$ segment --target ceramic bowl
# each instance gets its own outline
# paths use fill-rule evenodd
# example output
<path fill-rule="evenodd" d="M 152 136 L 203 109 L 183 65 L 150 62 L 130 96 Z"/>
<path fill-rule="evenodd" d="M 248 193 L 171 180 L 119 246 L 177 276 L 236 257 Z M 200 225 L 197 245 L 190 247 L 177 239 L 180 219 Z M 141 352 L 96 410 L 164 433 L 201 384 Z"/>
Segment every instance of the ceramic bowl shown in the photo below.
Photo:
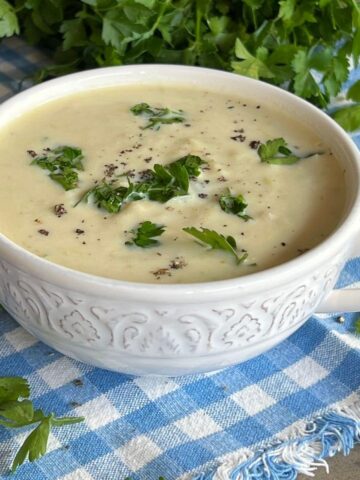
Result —
<path fill-rule="evenodd" d="M 15 96 L 0 106 L 0 127 L 27 111 L 43 103 L 72 93 L 108 86 L 136 84 L 191 85 L 251 98 L 278 111 L 285 111 L 299 122 L 312 126 L 341 162 L 346 172 L 347 191 L 346 210 L 336 231 L 315 248 L 295 259 L 265 271 L 233 279 L 215 282 L 175 285 L 159 285 L 125 282 L 89 275 L 54 264 L 27 251 L 0 234 L 0 302 L 23 327 L 45 343 L 68 356 L 99 367 L 136 375 L 182 375 L 215 370 L 247 360 L 271 348 L 293 333 L 316 311 L 347 310 L 360 310 L 360 292 L 356 290 L 331 292 L 346 259 L 360 252 L 360 163 L 358 150 L 344 131 L 326 115 L 310 104 L 280 89 L 258 81 L 225 72 L 184 66 L 147 65 L 99 69 L 70 75 L 41 84 Z"/>

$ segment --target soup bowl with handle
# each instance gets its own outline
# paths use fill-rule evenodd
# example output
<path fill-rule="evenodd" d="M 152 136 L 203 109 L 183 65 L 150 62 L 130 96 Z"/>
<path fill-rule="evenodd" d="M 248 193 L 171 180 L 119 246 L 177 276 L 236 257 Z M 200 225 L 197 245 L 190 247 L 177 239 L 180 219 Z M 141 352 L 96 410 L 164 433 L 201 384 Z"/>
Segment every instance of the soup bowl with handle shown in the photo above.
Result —
<path fill-rule="evenodd" d="M 135 283 L 94 276 L 54 264 L 27 251 L 0 234 L 0 301 L 19 324 L 39 339 L 65 355 L 102 368 L 135 375 L 183 375 L 216 370 L 245 361 L 268 350 L 292 334 L 315 312 L 346 311 L 360 311 L 360 290 L 332 290 L 346 261 L 360 252 L 360 163 L 358 150 L 346 133 L 332 120 L 317 108 L 289 93 L 259 81 L 224 72 L 200 68 L 166 65 L 147 65 L 99 69 L 70 75 L 38 85 L 13 97 L 0 106 L 0 128 L 39 105 L 70 94 L 112 86 L 130 85 L 191 86 L 249 98 L 296 118 L 299 123 L 310 125 L 343 165 L 347 190 L 346 206 L 336 230 L 319 245 L 295 259 L 264 271 L 228 280 L 174 285 Z"/>

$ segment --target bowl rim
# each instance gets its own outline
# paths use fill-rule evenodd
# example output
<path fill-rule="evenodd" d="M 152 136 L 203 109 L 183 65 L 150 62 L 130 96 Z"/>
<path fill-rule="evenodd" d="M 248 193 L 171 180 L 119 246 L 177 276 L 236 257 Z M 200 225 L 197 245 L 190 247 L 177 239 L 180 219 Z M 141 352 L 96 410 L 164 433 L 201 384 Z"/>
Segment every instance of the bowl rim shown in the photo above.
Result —
<path fill-rule="evenodd" d="M 343 246 L 360 232 L 360 228 L 356 223 L 360 217 L 360 152 L 349 136 L 338 124 L 325 113 L 305 100 L 281 88 L 262 81 L 224 71 L 200 67 L 166 64 L 150 64 L 146 65 L 130 65 L 92 69 L 67 75 L 41 83 L 13 96 L 0 105 L 0 113 L 34 94 L 55 87 L 61 88 L 66 83 L 78 84 L 92 76 L 99 78 L 134 72 L 147 74 L 152 71 L 165 75 L 177 69 L 180 79 L 179 84 L 190 83 L 181 81 L 181 71 L 186 71 L 194 75 L 210 75 L 217 76 L 222 80 L 238 78 L 239 83 L 244 82 L 256 88 L 268 89 L 270 94 L 274 92 L 297 103 L 300 108 L 305 109 L 316 118 L 320 118 L 332 128 L 338 136 L 352 161 L 356 172 L 357 190 L 350 209 L 333 232 L 320 243 L 305 253 L 286 262 L 267 269 L 233 278 L 215 281 L 173 284 L 137 282 L 125 281 L 82 272 L 50 261 L 36 255 L 17 244 L 0 232 L 0 260 L 6 260 L 10 253 L 13 263 L 23 271 L 49 281 L 49 276 L 56 285 L 63 284 L 71 288 L 70 281 L 76 284 L 75 289 L 84 289 L 85 284 L 96 288 L 96 293 L 103 293 L 107 296 L 115 293 L 128 294 L 137 297 L 145 297 L 153 302 L 162 301 L 168 295 L 172 295 L 172 301 L 184 302 L 183 296 L 193 296 L 200 303 L 204 295 L 208 294 L 229 292 L 234 290 L 241 291 L 263 285 L 273 285 L 275 276 L 278 283 L 282 283 L 303 271 L 311 271 L 318 262 L 320 256 L 326 260 L 337 252 L 337 246 Z M 55 98 L 66 97 L 77 92 L 73 90 Z M 99 82 L 97 89 L 107 88 Z M 150 80 L 146 84 L 156 83 Z M 94 90 L 94 88 L 86 88 L 84 90 Z M 46 102 L 39 102 L 38 107 Z M 29 111 L 32 107 L 23 109 Z"/>

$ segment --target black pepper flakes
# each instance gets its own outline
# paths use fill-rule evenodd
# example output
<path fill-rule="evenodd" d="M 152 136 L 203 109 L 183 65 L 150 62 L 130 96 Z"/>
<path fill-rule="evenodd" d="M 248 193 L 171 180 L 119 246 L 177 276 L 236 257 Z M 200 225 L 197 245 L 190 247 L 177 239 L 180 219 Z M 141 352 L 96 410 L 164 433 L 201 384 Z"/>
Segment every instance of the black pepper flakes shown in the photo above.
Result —
<path fill-rule="evenodd" d="M 237 142 L 241 142 L 242 143 L 246 140 L 246 136 L 245 136 L 241 134 L 235 136 L 229 137 L 233 140 Z"/>
<path fill-rule="evenodd" d="M 110 164 L 105 164 L 104 167 L 104 173 L 105 177 L 109 177 L 109 178 L 113 176 L 117 168 L 119 167 L 112 163 Z"/>
<path fill-rule="evenodd" d="M 144 161 L 147 163 L 151 162 L 152 158 L 151 156 L 149 157 L 144 158 Z"/>
<path fill-rule="evenodd" d="M 56 216 L 60 218 L 62 216 L 67 213 L 67 212 L 66 208 L 65 208 L 63 203 L 59 204 L 56 204 L 54 207 L 54 212 L 56 215 Z"/>
<path fill-rule="evenodd" d="M 208 194 L 203 193 L 199 193 L 198 196 L 199 198 L 204 199 L 208 197 Z"/>
<path fill-rule="evenodd" d="M 261 142 L 257 140 L 254 140 L 249 143 L 250 148 L 255 149 L 255 150 L 259 148 L 257 147 L 259 147 Z"/>
<path fill-rule="evenodd" d="M 27 153 L 33 158 L 35 158 L 37 155 L 37 153 L 33 150 L 27 150 Z"/>
<path fill-rule="evenodd" d="M 85 231 L 81 229 L 77 228 L 75 231 L 76 234 L 80 235 L 85 233 Z"/>
<path fill-rule="evenodd" d="M 172 269 L 180 269 L 184 268 L 187 264 L 184 258 L 182 257 L 176 257 L 175 259 L 170 261 L 169 266 Z"/>
<path fill-rule="evenodd" d="M 171 271 L 170 273 L 169 268 L 159 268 L 158 270 L 150 272 L 158 279 L 162 276 L 166 275 L 171 276 Z"/>
<path fill-rule="evenodd" d="M 39 229 L 38 232 L 39 233 L 42 235 L 47 236 L 49 235 L 49 231 L 48 231 L 44 229 Z"/>

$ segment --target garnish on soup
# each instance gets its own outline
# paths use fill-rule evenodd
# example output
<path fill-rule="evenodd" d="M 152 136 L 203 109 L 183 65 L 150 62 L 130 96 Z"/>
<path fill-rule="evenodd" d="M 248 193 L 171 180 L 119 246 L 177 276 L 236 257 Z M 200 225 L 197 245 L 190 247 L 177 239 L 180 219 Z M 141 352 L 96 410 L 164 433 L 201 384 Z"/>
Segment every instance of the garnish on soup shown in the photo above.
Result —
<path fill-rule="evenodd" d="M 102 180 L 99 184 L 87 191 L 76 205 L 82 201 L 88 202 L 91 198 L 97 206 L 106 210 L 110 213 L 118 213 L 124 204 L 133 201 L 140 200 L 146 198 L 149 200 L 164 203 L 177 196 L 188 195 L 190 177 L 195 177 L 200 175 L 201 171 L 199 167 L 206 162 L 197 156 L 191 155 L 187 155 L 167 165 L 155 164 L 153 170 L 147 170 L 136 175 L 145 180 L 136 182 L 130 182 L 129 176 L 135 177 L 137 172 L 129 171 L 118 176 L 127 176 L 128 180 L 128 186 L 116 186 L 113 182 L 109 182 Z"/>
<path fill-rule="evenodd" d="M 245 221 L 252 219 L 252 217 L 246 214 L 245 211 L 248 205 L 245 201 L 244 197 L 240 194 L 233 196 L 228 188 L 227 191 L 219 197 L 219 204 L 222 210 L 228 213 L 236 215 L 241 218 Z"/>
<path fill-rule="evenodd" d="M 264 103 L 259 104 L 225 92 L 182 86 L 137 85 L 107 88 L 65 96 L 40 106 L 13 120 L 0 131 L 0 165 L 4 174 L 0 180 L 0 221 L 2 233 L 33 253 L 50 261 L 84 272 L 127 281 L 159 283 L 189 283 L 233 278 L 281 264 L 318 244 L 335 228 L 341 216 L 346 194 L 343 168 L 313 130 Z M 325 151 L 308 162 L 298 160 L 311 156 L 308 152 Z M 296 161 L 296 168 L 276 167 L 278 163 L 290 165 Z M 201 249 L 194 240 L 212 251 Z M 179 111 L 169 110 L 176 105 Z M 30 167 L 30 161 L 39 168 Z M 68 208 L 77 202 L 77 208 Z"/>
<path fill-rule="evenodd" d="M 49 177 L 54 181 L 60 184 L 66 191 L 77 188 L 79 180 L 77 171 L 81 171 L 84 169 L 82 164 L 83 156 L 81 149 L 68 146 L 60 146 L 52 149 L 48 148 L 44 149 L 42 154 L 34 154 L 33 150 L 28 151 L 29 155 L 33 158 L 31 165 L 37 165 L 41 168 L 50 172 Z"/>
<path fill-rule="evenodd" d="M 306 155 L 301 156 L 294 154 L 288 146 L 287 142 L 282 138 L 276 138 L 272 140 L 268 140 L 265 144 L 261 144 L 258 148 L 258 153 L 261 159 L 261 161 L 269 164 L 282 165 L 290 165 L 295 163 L 302 159 L 305 159 L 317 155 L 323 154 L 323 152 L 313 152 Z"/>
<path fill-rule="evenodd" d="M 131 241 L 126 241 L 125 244 L 128 245 L 135 245 L 142 248 L 146 248 L 155 246 L 159 244 L 159 241 L 153 237 L 158 237 L 162 235 L 165 230 L 165 226 L 152 223 L 151 221 L 143 221 L 136 229 L 130 230 L 134 235 Z"/>
<path fill-rule="evenodd" d="M 235 239 L 231 236 L 225 236 L 213 230 L 201 227 L 201 230 L 194 227 L 186 227 L 181 229 L 195 238 L 200 241 L 200 244 L 204 246 L 203 244 L 210 246 L 211 249 L 217 250 L 221 250 L 226 251 L 232 254 L 235 258 L 238 265 L 244 262 L 248 256 L 246 251 L 239 255 L 237 251 L 237 245 Z"/>
<path fill-rule="evenodd" d="M 184 112 L 180 110 L 181 111 L 174 111 L 164 107 L 160 108 L 155 107 L 151 107 L 146 103 L 140 103 L 133 106 L 130 110 L 134 115 L 139 116 L 144 116 L 148 122 L 142 129 L 148 129 L 159 130 L 162 124 L 166 124 L 181 123 L 185 121 Z"/>

